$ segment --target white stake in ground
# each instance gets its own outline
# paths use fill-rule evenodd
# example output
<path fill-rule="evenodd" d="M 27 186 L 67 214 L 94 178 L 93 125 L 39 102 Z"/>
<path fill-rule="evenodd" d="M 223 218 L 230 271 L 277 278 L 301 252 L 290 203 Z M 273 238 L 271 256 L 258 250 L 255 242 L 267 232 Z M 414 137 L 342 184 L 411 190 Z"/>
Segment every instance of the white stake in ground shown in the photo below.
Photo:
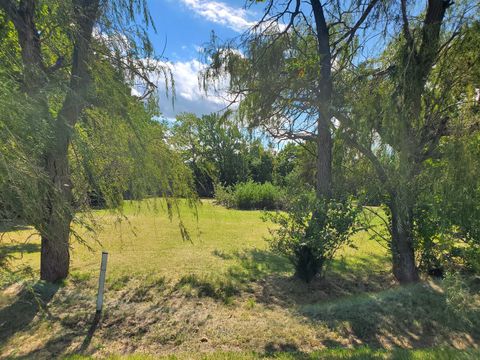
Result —
<path fill-rule="evenodd" d="M 101 313 L 103 306 L 103 301 L 105 285 L 105 280 L 107 264 L 108 254 L 107 252 L 102 252 L 102 256 L 100 272 L 97 298 L 96 311 L 97 313 Z"/>

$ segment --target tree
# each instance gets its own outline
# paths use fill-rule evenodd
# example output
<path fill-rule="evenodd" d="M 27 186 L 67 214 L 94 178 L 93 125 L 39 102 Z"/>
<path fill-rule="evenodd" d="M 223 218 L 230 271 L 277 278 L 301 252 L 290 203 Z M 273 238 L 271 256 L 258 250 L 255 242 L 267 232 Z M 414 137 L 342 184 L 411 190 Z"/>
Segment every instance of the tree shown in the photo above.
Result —
<path fill-rule="evenodd" d="M 420 181 L 425 170 L 425 164 L 440 155 L 439 146 L 445 137 L 451 135 L 450 126 L 458 111 L 469 98 L 466 83 L 473 72 L 461 66 L 460 49 L 468 43 L 474 45 L 466 30 L 473 17 L 475 7 L 471 2 L 455 5 L 451 1 L 429 0 L 424 13 L 414 16 L 406 1 L 401 1 L 399 12 L 401 35 L 389 40 L 380 58 L 376 62 L 372 59 L 358 66 L 358 70 L 347 85 L 353 90 L 348 93 L 345 110 L 336 115 L 341 122 L 344 139 L 364 155 L 372 164 L 380 181 L 388 196 L 387 205 L 389 209 L 393 271 L 396 278 L 402 283 L 416 282 L 419 277 L 415 255 L 415 225 L 421 215 L 417 212 L 422 185 Z M 478 53 L 469 61 L 478 62 Z"/>
<path fill-rule="evenodd" d="M 332 194 L 332 136 L 333 106 L 332 99 L 335 93 L 332 72 L 334 62 L 339 63 L 337 71 L 341 71 L 351 56 L 350 52 L 354 51 L 352 44 L 355 34 L 372 12 L 377 1 L 367 3 L 349 2 L 341 5 L 328 2 L 324 6 L 319 0 L 313 0 L 304 5 L 299 1 L 290 1 L 283 5 L 278 5 L 273 1 L 267 1 L 263 17 L 250 31 L 241 38 L 239 44 L 217 44 L 215 37 L 205 52 L 207 58 L 212 59 L 209 67 L 203 75 L 205 87 L 226 74 L 230 77 L 229 90 L 233 99 L 241 100 L 239 111 L 252 127 L 260 127 L 275 139 L 280 140 L 311 141 L 316 144 L 316 193 L 319 198 L 330 198 Z M 279 24 L 285 20 L 286 25 Z M 314 17 L 309 15 L 310 10 Z M 233 50 L 238 48 L 242 51 Z"/>
<path fill-rule="evenodd" d="M 270 149 L 265 149 L 259 138 L 251 140 L 247 143 L 248 147 L 247 161 L 248 171 L 248 176 L 255 182 L 263 184 L 267 182 L 271 182 L 273 177 L 274 157 Z"/>
<path fill-rule="evenodd" d="M 336 87 L 334 79 L 336 73 L 341 73 L 349 63 L 357 48 L 353 40 L 357 31 L 369 17 L 378 1 L 374 0 L 367 3 L 353 1 L 344 3 L 330 2 L 323 4 L 317 0 L 313 0 L 303 3 L 299 0 L 280 4 L 272 0 L 266 2 L 266 7 L 262 20 L 240 39 L 240 45 L 218 44 L 214 36 L 205 53 L 207 58 L 211 60 L 203 76 L 205 88 L 228 74 L 230 97 L 240 100 L 239 111 L 240 117 L 248 122 L 250 127 L 260 127 L 276 140 L 292 140 L 315 145 L 315 183 L 316 202 L 310 202 L 311 219 L 302 237 L 320 242 L 325 241 L 316 225 L 321 224 L 325 226 L 336 219 L 324 219 L 332 214 L 328 209 L 332 194 L 332 154 Z M 295 262 L 316 264 L 316 269 L 309 274 L 314 275 L 321 270 L 323 254 L 312 249 L 312 241 L 299 242 L 306 247 L 305 251 L 294 251 L 297 256 L 311 257 Z M 288 221 L 284 221 L 282 226 L 288 226 Z M 317 207 L 324 206 L 324 210 Z"/>
<path fill-rule="evenodd" d="M 54 282 L 65 278 L 68 274 L 70 257 L 69 252 L 70 227 L 75 211 L 75 196 L 71 173 L 69 151 L 84 110 L 91 104 L 93 69 L 93 63 L 107 63 L 118 70 L 123 82 L 129 79 L 146 79 L 146 94 L 152 93 L 153 87 L 146 75 L 159 64 L 154 61 L 148 61 L 152 48 L 143 28 L 134 24 L 139 15 L 148 26 L 150 19 L 143 0 L 121 0 L 101 2 L 97 0 L 48 1 L 20 0 L 1 0 L 0 11 L 8 30 L 8 41 L 13 45 L 9 50 L 11 69 L 7 76 L 15 80 L 12 92 L 20 97 L 25 109 L 21 114 L 23 127 L 9 140 L 17 144 L 8 149 L 18 165 L 20 158 L 28 167 L 28 181 L 16 178 L 9 189 L 12 193 L 25 198 L 29 195 L 34 195 L 29 201 L 38 203 L 34 211 L 28 211 L 27 206 L 21 209 L 23 217 L 37 229 L 41 236 L 41 258 L 40 275 L 41 279 Z M 9 173 L 12 162 L 8 162 L 5 169 Z M 22 155 L 34 155 L 25 159 Z M 6 46 L 8 42 L 2 42 L 2 46 Z"/>
<path fill-rule="evenodd" d="M 177 117 L 177 121 L 172 128 L 172 139 L 176 147 L 183 155 L 184 160 L 188 163 L 192 170 L 196 183 L 197 192 L 202 196 L 212 196 L 214 191 L 214 185 L 218 184 L 228 187 L 250 179 L 260 183 L 271 181 L 273 170 L 273 156 L 255 136 L 247 134 L 233 119 L 229 111 L 221 116 L 215 113 L 198 117 L 193 114 L 182 114 Z"/>

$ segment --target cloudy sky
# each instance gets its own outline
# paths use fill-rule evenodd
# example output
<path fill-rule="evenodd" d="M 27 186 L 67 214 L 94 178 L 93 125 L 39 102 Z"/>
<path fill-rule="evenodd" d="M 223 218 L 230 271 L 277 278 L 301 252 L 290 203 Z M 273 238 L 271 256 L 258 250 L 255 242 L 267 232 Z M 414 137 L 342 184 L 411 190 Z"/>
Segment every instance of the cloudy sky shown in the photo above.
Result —
<path fill-rule="evenodd" d="M 167 60 L 174 76 L 176 91 L 175 107 L 172 107 L 171 101 L 162 96 L 160 104 L 163 116 L 167 118 L 174 118 L 176 114 L 183 112 L 193 112 L 199 115 L 220 110 L 226 106 L 226 101 L 220 97 L 211 95 L 207 96 L 198 87 L 198 72 L 204 67 L 199 50 L 210 38 L 212 31 L 223 40 L 229 39 L 240 34 L 255 22 L 259 15 L 262 8 L 252 9 L 244 9 L 244 0 L 225 0 L 221 1 L 199 0 L 149 0 L 150 10 L 158 32 L 150 34 L 157 53 L 162 53 Z M 159 84 L 161 89 L 163 84 Z"/>

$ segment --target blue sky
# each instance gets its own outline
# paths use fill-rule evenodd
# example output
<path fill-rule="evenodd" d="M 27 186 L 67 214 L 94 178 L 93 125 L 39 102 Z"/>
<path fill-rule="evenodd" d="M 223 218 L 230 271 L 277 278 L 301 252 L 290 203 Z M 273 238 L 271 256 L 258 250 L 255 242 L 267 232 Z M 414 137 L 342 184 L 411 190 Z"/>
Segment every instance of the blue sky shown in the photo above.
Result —
<path fill-rule="evenodd" d="M 175 80 L 176 96 L 175 107 L 170 100 L 166 98 L 162 81 L 159 82 L 160 95 L 160 105 L 163 116 L 168 119 L 172 119 L 178 114 L 184 112 L 191 112 L 201 115 L 224 109 L 228 103 L 225 99 L 225 94 L 220 93 L 218 97 L 212 94 L 206 95 L 198 86 L 198 74 L 204 66 L 199 50 L 209 41 L 212 31 L 223 40 L 227 40 L 239 35 L 253 25 L 262 16 L 265 4 L 259 4 L 247 9 L 245 7 L 245 0 L 147 0 L 152 17 L 156 26 L 157 32 L 150 31 L 150 36 L 158 56 L 163 52 L 163 56 L 172 72 Z M 365 36 L 366 41 L 363 55 L 369 57 L 383 48 L 377 44 L 387 40 L 377 36 L 373 37 Z M 419 13 L 425 6 L 425 0 L 412 4 L 414 14 Z M 389 26 L 390 38 L 399 30 Z"/>
<path fill-rule="evenodd" d="M 164 50 L 163 55 L 168 62 L 175 78 L 176 96 L 175 106 L 162 94 L 160 101 L 160 106 L 164 117 L 173 118 L 177 114 L 183 112 L 193 112 L 199 115 L 220 110 L 228 103 L 220 96 L 206 95 L 198 87 L 198 73 L 203 66 L 201 56 L 198 51 L 210 38 L 212 30 L 221 38 L 225 40 L 239 35 L 245 30 L 259 17 L 261 12 L 243 8 L 246 2 L 239 0 L 212 1 L 208 0 L 148 0 L 149 8 L 158 32 L 151 31 L 150 36 L 158 55 Z M 163 86 L 160 82 L 159 87 L 162 91 Z"/>

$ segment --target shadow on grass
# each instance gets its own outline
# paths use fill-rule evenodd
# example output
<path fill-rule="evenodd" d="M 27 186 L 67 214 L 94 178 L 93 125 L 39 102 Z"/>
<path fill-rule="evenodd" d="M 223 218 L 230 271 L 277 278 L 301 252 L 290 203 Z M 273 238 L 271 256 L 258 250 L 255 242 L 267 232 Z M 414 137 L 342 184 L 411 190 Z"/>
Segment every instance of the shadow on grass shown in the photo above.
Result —
<path fill-rule="evenodd" d="M 31 229 L 31 227 L 24 223 L 19 220 L 4 220 L 0 219 L 0 233 L 12 232 L 14 231 Z"/>
<path fill-rule="evenodd" d="M 368 293 L 300 307 L 300 313 L 314 322 L 321 322 L 327 325 L 329 329 L 351 339 L 354 345 L 361 345 L 366 344 L 374 348 L 382 348 L 386 346 L 423 348 L 447 342 L 454 347 L 475 347 L 480 339 L 480 309 L 476 308 L 466 309 L 462 312 L 448 304 L 445 293 L 434 283 L 425 283 L 391 289 L 375 293 Z"/>
<path fill-rule="evenodd" d="M 263 303 L 267 305 L 275 304 L 283 306 L 299 305 L 368 292 L 385 290 L 395 284 L 388 268 L 384 257 L 372 255 L 368 258 L 355 258 L 354 262 L 347 262 L 341 259 L 333 261 L 325 276 L 314 279 L 311 283 L 307 284 L 293 276 L 293 267 L 286 258 L 276 255 L 264 250 L 251 250 L 246 252 L 233 254 L 238 264 L 231 267 L 227 273 L 228 278 L 240 284 L 252 283 L 257 302 Z"/>
<path fill-rule="evenodd" d="M 292 277 L 291 267 L 271 254 L 263 252 L 239 256 L 239 265 L 244 271 L 233 270 L 228 273 L 235 279 L 246 279 L 245 274 L 249 274 L 252 281 L 256 280 L 254 288 L 254 294 L 256 302 L 269 306 L 275 305 L 290 309 L 297 314 L 316 324 L 323 323 L 331 330 L 354 345 L 367 345 L 378 349 L 386 346 L 407 347 L 419 347 L 432 346 L 445 342 L 455 347 L 475 347 L 480 340 L 480 307 L 458 307 L 450 305 L 441 283 L 421 283 L 411 286 L 401 287 L 396 284 L 391 274 L 388 259 L 382 256 L 357 257 L 348 261 L 341 259 L 334 260 L 323 278 L 317 278 L 308 285 Z M 326 339 L 324 345 L 331 347 L 339 347 L 340 343 Z"/>
<path fill-rule="evenodd" d="M 318 278 L 307 284 L 293 277 L 293 266 L 286 258 L 273 253 L 267 250 L 253 249 L 245 251 L 229 253 L 214 251 L 213 255 L 226 260 L 235 262 L 224 274 L 214 274 L 210 276 L 188 275 L 181 278 L 177 285 L 177 289 L 185 288 L 190 295 L 206 296 L 228 302 L 235 296 L 239 295 L 244 291 L 254 294 L 257 302 L 267 305 L 273 304 L 286 306 L 304 304 L 371 291 L 379 291 L 391 287 L 394 282 L 389 270 L 385 265 L 386 261 L 385 257 L 372 255 L 368 258 L 355 258 L 355 262 L 347 262 L 341 259 L 333 261 L 324 278 Z"/>
<path fill-rule="evenodd" d="M 341 259 L 334 260 L 323 278 L 317 278 L 308 285 L 293 277 L 292 267 L 286 259 L 264 250 L 251 250 L 230 254 L 220 254 L 223 259 L 236 260 L 236 264 L 216 280 L 204 279 L 200 282 L 189 281 L 194 285 L 208 290 L 203 295 L 219 299 L 221 294 L 240 297 L 243 292 L 249 292 L 248 297 L 254 297 L 255 301 L 269 307 L 278 306 L 289 309 L 295 314 L 316 325 L 325 325 L 333 333 L 338 334 L 338 338 L 324 339 L 324 345 L 337 348 L 346 342 L 356 346 L 367 345 L 374 348 L 397 347 L 427 347 L 444 343 L 456 347 L 475 347 L 480 340 L 480 308 L 456 309 L 449 304 L 441 283 L 422 283 L 405 287 L 398 286 L 392 277 L 388 258 L 381 256 L 357 257 L 349 260 Z M 286 344 L 269 344 L 267 351 L 297 351 Z"/>
<path fill-rule="evenodd" d="M 40 244 L 34 243 L 15 243 L 17 244 L 6 245 L 2 245 L 0 246 L 0 250 L 2 253 L 7 255 L 17 253 L 31 253 L 40 252 L 41 248 Z"/>
<path fill-rule="evenodd" d="M 213 274 L 209 276 L 192 274 L 184 276 L 179 280 L 175 286 L 175 290 L 180 290 L 185 294 L 189 296 L 208 297 L 228 303 L 232 302 L 235 296 L 239 296 L 242 291 L 252 292 L 251 284 L 274 273 L 284 273 L 290 270 L 291 266 L 285 258 L 276 255 L 264 250 L 253 249 L 248 251 L 229 253 L 214 251 L 212 254 L 225 260 L 236 260 L 236 264 L 232 266 L 223 274 Z"/>
<path fill-rule="evenodd" d="M 72 343 L 76 338 L 76 334 L 63 334 L 51 338 L 40 347 L 24 355 L 12 357 L 9 358 L 19 360 L 40 359 L 63 359 L 65 351 Z"/>
<path fill-rule="evenodd" d="M 286 258 L 275 254 L 266 250 L 253 249 L 240 252 L 234 252 L 231 256 L 232 259 L 236 260 L 237 264 L 230 267 L 227 272 L 227 276 L 232 279 L 242 283 L 260 280 L 272 274 L 281 274 L 286 275 L 292 272 L 293 268 Z"/>
<path fill-rule="evenodd" d="M 77 352 L 81 354 L 82 354 L 87 350 L 96 331 L 100 322 L 101 316 L 101 312 L 96 312 L 93 318 L 90 326 L 86 336 L 85 337 Z"/>
<path fill-rule="evenodd" d="M 38 282 L 32 287 L 24 287 L 16 297 L 12 303 L 0 309 L 0 344 L 2 344 L 17 333 L 28 327 L 37 314 L 41 311 L 45 310 L 47 305 L 58 290 L 60 285 L 56 284 L 50 284 L 42 282 Z"/>

